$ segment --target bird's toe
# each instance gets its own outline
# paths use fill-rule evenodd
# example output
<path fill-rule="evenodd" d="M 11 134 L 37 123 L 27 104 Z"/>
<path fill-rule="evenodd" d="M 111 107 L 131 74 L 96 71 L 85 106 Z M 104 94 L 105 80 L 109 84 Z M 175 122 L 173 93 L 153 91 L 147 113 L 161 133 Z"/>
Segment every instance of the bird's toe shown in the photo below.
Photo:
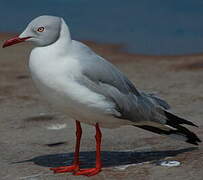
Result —
<path fill-rule="evenodd" d="M 88 169 L 81 169 L 78 171 L 73 174 L 75 175 L 79 175 L 92 176 L 98 174 L 101 170 L 101 168 L 92 168 Z"/>
<path fill-rule="evenodd" d="M 64 166 L 55 168 L 51 168 L 49 169 L 55 172 L 53 173 L 62 173 L 69 172 L 78 171 L 79 170 L 79 166 L 77 165 L 71 165 L 69 166 Z"/>

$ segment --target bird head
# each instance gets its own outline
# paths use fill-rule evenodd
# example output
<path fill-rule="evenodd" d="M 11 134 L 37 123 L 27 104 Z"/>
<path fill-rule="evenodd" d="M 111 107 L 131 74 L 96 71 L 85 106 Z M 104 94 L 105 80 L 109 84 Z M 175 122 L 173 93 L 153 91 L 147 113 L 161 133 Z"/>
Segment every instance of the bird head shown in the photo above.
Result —
<path fill-rule="evenodd" d="M 59 38 L 60 34 L 61 25 L 62 21 L 62 18 L 53 16 L 49 16 L 43 15 L 45 16 L 40 16 L 36 18 L 29 23 L 25 29 L 20 35 L 10 39 L 6 40 L 3 45 L 3 48 L 19 43 L 27 41 L 33 42 L 34 45 L 39 46 L 46 46 L 51 44 L 55 42 Z"/>

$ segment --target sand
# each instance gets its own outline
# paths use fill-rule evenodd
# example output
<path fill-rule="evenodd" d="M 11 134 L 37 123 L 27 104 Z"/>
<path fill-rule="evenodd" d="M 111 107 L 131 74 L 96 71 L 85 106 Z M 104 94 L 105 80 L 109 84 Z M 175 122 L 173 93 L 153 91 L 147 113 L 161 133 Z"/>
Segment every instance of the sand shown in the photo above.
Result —
<path fill-rule="evenodd" d="M 69 164 L 72 160 L 72 155 L 75 138 L 74 121 L 68 121 L 66 117 L 53 109 L 43 100 L 34 86 L 30 77 L 27 67 L 29 53 L 32 46 L 24 43 L 4 49 L 0 49 L 0 113 L 1 117 L 0 134 L 0 170 L 0 175 L 2 180 L 26 179 L 46 179 L 51 180 L 80 179 L 86 179 L 86 177 L 75 177 L 71 173 L 63 174 L 54 174 L 47 168 L 65 164 Z M 104 170 L 98 175 L 89 179 L 118 179 L 155 180 L 183 180 L 201 180 L 203 176 L 202 165 L 203 167 L 203 148 L 202 144 L 197 148 L 193 148 L 194 146 L 157 135 L 132 127 L 123 127 L 115 130 L 103 129 L 103 140 L 102 145 L 104 164 Z M 199 125 L 199 128 L 190 128 L 203 140 L 203 96 L 202 92 L 203 88 L 203 54 L 183 56 L 148 56 L 125 53 L 122 49 L 122 45 L 106 44 L 102 44 L 89 41 L 85 41 L 91 48 L 114 64 L 132 80 L 138 89 L 156 93 L 167 101 L 172 107 L 172 111 Z M 82 154 L 82 166 L 89 167 L 94 164 L 94 152 L 95 148 L 94 135 L 94 128 L 87 125 L 83 125 Z M 174 167 L 170 167 L 160 166 L 159 160 L 175 160 L 180 162 L 180 166 Z M 12 36 L 12 34 L 0 34 L 0 42 Z"/>

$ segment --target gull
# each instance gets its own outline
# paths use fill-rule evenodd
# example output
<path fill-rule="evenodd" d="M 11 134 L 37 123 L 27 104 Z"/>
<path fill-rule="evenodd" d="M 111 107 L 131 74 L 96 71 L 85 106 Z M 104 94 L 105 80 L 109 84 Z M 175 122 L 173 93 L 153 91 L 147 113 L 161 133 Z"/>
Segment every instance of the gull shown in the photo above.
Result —
<path fill-rule="evenodd" d="M 80 42 L 71 39 L 69 28 L 63 18 L 59 17 L 43 15 L 38 17 L 31 21 L 23 32 L 18 36 L 4 42 L 3 48 L 21 42 L 32 42 L 35 46 L 30 55 L 29 62 L 29 68 L 33 81 L 40 92 L 54 107 L 76 121 L 76 143 L 73 163 L 69 166 L 50 168 L 56 173 L 73 172 L 73 174 L 90 176 L 98 174 L 101 170 L 102 166 L 101 153 L 100 149 L 102 136 L 100 128 L 115 128 L 127 125 L 136 127 L 162 135 L 174 138 L 196 145 L 201 141 L 196 135 L 185 127 L 183 125 L 197 126 L 195 124 L 176 115 L 171 112 L 169 104 L 159 97 L 153 94 L 146 93 L 137 89 L 131 81 L 119 70 L 112 64 L 97 54 L 84 44 Z M 79 155 L 80 143 L 82 133 L 81 122 L 95 126 L 96 130 L 96 164 L 94 168 L 84 169 L 80 169 Z"/>

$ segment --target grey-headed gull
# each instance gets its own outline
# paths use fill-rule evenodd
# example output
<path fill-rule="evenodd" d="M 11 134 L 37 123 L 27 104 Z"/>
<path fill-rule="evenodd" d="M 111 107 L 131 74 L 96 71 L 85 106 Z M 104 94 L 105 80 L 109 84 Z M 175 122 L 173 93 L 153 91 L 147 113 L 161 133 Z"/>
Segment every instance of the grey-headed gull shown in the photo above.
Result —
<path fill-rule="evenodd" d="M 72 172 L 76 175 L 84 175 L 91 176 L 100 172 L 102 168 L 100 150 L 101 140 L 102 135 L 99 127 L 110 128 L 114 128 L 126 125 L 138 127 L 149 131 L 181 140 L 196 145 L 201 141 L 195 134 L 182 125 L 184 124 L 193 126 L 197 126 L 194 123 L 179 117 L 170 112 L 168 103 L 153 94 L 145 93 L 136 89 L 132 82 L 112 64 L 94 52 L 84 44 L 80 42 L 71 39 L 69 29 L 63 18 L 52 16 L 40 16 L 31 21 L 23 32 L 18 36 L 6 41 L 3 45 L 3 47 L 26 41 L 34 42 L 35 47 L 30 54 L 29 67 L 33 81 L 43 96 L 59 110 L 63 112 L 76 121 L 76 143 L 73 164 L 69 166 L 51 168 L 55 173 Z M 88 169 L 79 169 L 79 155 L 80 141 L 82 133 L 80 122 L 96 126 L 96 167 Z"/>

